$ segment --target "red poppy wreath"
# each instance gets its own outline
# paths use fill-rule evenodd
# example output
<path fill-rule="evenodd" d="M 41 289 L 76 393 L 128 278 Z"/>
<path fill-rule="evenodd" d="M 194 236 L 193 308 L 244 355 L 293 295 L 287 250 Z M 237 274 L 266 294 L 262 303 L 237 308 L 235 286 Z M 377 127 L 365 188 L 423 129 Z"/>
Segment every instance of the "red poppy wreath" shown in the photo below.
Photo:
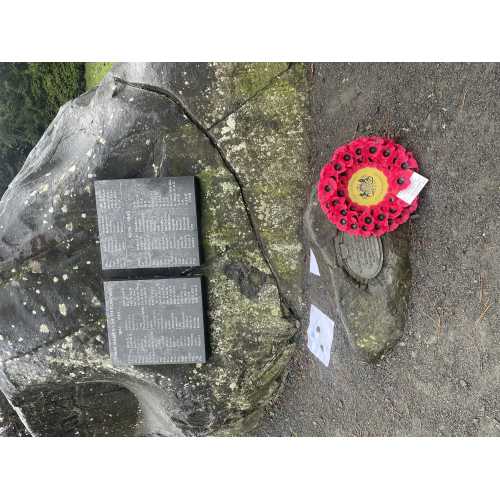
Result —
<path fill-rule="evenodd" d="M 394 230 L 401 224 L 407 221 L 411 213 L 415 211 L 418 205 L 418 196 L 410 205 L 397 197 L 398 193 L 409 186 L 412 173 L 418 170 L 418 165 L 412 153 L 390 139 L 377 136 L 359 138 L 336 149 L 331 159 L 322 169 L 318 186 L 318 198 L 322 209 L 330 221 L 340 230 L 353 235 L 360 235 L 364 237 L 379 236 Z"/>

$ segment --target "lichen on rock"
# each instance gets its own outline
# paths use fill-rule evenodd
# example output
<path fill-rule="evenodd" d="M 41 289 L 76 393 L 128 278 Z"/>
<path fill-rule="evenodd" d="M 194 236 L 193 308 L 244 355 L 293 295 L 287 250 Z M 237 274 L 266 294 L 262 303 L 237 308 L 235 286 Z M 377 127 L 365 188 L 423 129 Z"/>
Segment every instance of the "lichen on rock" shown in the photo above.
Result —
<path fill-rule="evenodd" d="M 284 298 L 295 311 L 303 310 L 301 288 L 303 269 L 303 251 L 300 235 L 301 221 L 304 208 L 308 158 L 306 135 L 306 86 L 304 65 L 295 65 L 277 78 L 263 91 L 216 126 L 213 131 L 234 168 L 245 193 L 250 210 L 255 215 L 256 229 L 263 243 L 269 261 L 279 282 Z M 247 83 L 243 77 L 242 86 Z"/>

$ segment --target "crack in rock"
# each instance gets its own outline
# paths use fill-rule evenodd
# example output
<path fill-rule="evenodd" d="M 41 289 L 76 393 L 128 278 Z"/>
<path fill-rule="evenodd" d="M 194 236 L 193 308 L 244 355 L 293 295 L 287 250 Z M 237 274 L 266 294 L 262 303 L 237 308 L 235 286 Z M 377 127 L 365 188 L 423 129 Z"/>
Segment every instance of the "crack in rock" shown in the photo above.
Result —
<path fill-rule="evenodd" d="M 293 319 L 297 317 L 296 313 L 288 302 L 282 291 L 278 275 L 272 265 L 263 241 L 259 234 L 254 216 L 249 207 L 244 190 L 243 184 L 234 167 L 226 156 L 224 151 L 210 130 L 205 128 L 202 123 L 182 100 L 174 93 L 158 86 L 136 82 L 131 82 L 118 77 L 114 76 L 114 81 L 121 84 L 159 95 L 169 100 L 179 107 L 182 112 L 194 126 L 204 134 L 215 149 L 219 155 L 224 165 L 233 177 L 238 187 L 240 194 L 248 219 L 251 228 L 263 259 L 268 267 L 276 285 L 282 306 Z M 254 97 L 253 96 L 246 100 L 245 104 Z M 290 64 L 283 74 L 291 68 Z M 259 90 L 258 94 L 266 88 Z M 230 116 L 236 110 L 229 113 Z M 275 77 L 279 78 L 280 74 Z"/>
<path fill-rule="evenodd" d="M 12 385 L 6 376 L 4 371 L 0 368 L 0 391 L 4 395 L 5 399 L 19 418 L 19 420 L 25 428 L 28 433 L 33 437 L 36 437 L 37 435 L 33 430 L 29 424 L 21 408 L 14 405 L 8 393 L 9 391 L 12 392 Z M 4 366 L 2 362 L 0 365 Z"/>

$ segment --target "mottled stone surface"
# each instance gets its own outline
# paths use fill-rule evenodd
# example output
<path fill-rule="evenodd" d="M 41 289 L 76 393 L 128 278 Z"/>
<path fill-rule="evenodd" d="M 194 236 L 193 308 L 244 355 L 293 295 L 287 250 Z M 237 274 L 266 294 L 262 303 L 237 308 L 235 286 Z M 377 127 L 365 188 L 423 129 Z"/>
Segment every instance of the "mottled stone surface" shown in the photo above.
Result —
<path fill-rule="evenodd" d="M 119 398 L 99 396 L 115 409 L 107 414 L 121 434 L 202 435 L 246 432 L 256 424 L 263 406 L 275 397 L 294 347 L 295 319 L 286 304 L 294 284 L 286 272 L 301 273 L 299 231 L 301 220 L 299 209 L 281 223 L 287 225 L 283 240 L 269 237 L 257 207 L 262 206 L 268 217 L 281 216 L 278 197 L 274 206 L 268 193 L 280 190 L 284 178 L 273 175 L 265 164 L 267 188 L 261 178 L 254 185 L 247 156 L 226 158 L 225 145 L 205 127 L 237 109 L 240 114 L 250 105 L 246 120 L 261 123 L 260 134 L 274 130 L 273 146 L 264 151 L 270 164 L 288 174 L 284 164 L 293 161 L 289 136 L 291 124 L 297 127 L 292 138 L 299 156 L 294 164 L 288 195 L 297 201 L 300 172 L 306 169 L 302 131 L 304 92 L 300 66 L 285 77 L 286 65 L 163 65 L 119 65 L 115 73 L 149 85 L 142 89 L 107 76 L 98 88 L 63 106 L 0 202 L 0 386 L 34 435 L 107 435 L 111 432 L 103 420 L 96 397 L 82 389 L 87 384 L 105 384 L 104 394 L 119 393 Z M 208 285 L 208 337 L 210 356 L 207 365 L 176 366 L 112 367 L 108 355 L 93 180 L 176 175 L 196 175 L 200 183 L 202 240 L 204 259 L 202 270 Z M 212 90 L 204 96 L 178 88 L 183 77 L 185 88 L 205 85 Z M 273 115 L 259 114 L 261 106 L 250 108 L 255 99 L 267 99 Z M 240 142 L 252 143 L 251 131 L 242 129 Z M 161 92 L 166 81 L 177 98 L 173 100 Z M 287 93 L 273 90 L 273 84 L 294 87 Z M 279 117 L 293 106 L 293 118 Z M 189 110 L 182 99 L 189 97 Z M 161 86 L 154 75 L 162 75 Z"/>
<path fill-rule="evenodd" d="M 137 63 L 115 64 L 112 70 L 112 74 L 131 82 L 151 85 L 171 92 L 184 102 L 185 106 L 194 112 L 204 127 L 209 129 L 254 98 L 268 89 L 276 79 L 287 72 L 290 66 L 286 63 L 198 63 L 178 63 Z"/>
<path fill-rule="evenodd" d="M 301 219 L 305 204 L 306 170 L 302 167 L 308 163 L 308 150 L 304 140 L 306 125 L 306 104 L 305 71 L 303 65 L 293 65 L 289 71 L 279 77 L 263 92 L 217 125 L 212 131 L 223 147 L 229 160 L 233 164 L 246 196 L 246 200 L 255 218 L 255 226 L 264 244 L 267 256 L 276 275 L 287 305 L 298 314 L 305 311 L 302 299 L 302 282 L 304 253 L 300 238 L 301 227 L 296 223 Z"/>

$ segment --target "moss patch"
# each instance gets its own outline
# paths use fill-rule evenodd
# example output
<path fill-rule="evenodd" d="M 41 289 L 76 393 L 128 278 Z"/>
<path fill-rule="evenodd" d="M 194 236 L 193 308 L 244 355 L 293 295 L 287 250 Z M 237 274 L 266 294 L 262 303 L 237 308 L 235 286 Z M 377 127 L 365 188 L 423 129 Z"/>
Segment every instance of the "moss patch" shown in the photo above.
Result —
<path fill-rule="evenodd" d="M 112 62 L 86 62 L 85 65 L 85 83 L 86 91 L 98 85 L 107 73 L 111 68 L 113 64 Z"/>
<path fill-rule="evenodd" d="M 0 196 L 22 166 L 29 152 L 38 141 L 63 104 L 81 94 L 84 89 L 84 63 L 0 63 Z"/>
<path fill-rule="evenodd" d="M 228 80 L 230 90 L 234 97 L 236 102 L 240 102 L 251 97 L 266 87 L 275 76 L 286 70 L 288 65 L 280 62 L 281 63 L 256 63 L 252 64 L 244 63 L 234 63 L 229 66 L 230 77 Z"/>
<path fill-rule="evenodd" d="M 1 150 L 14 149 L 19 150 L 33 147 L 39 139 L 62 105 L 80 94 L 83 90 L 83 63 L 5 63 L 0 65 L 0 146 Z"/>

